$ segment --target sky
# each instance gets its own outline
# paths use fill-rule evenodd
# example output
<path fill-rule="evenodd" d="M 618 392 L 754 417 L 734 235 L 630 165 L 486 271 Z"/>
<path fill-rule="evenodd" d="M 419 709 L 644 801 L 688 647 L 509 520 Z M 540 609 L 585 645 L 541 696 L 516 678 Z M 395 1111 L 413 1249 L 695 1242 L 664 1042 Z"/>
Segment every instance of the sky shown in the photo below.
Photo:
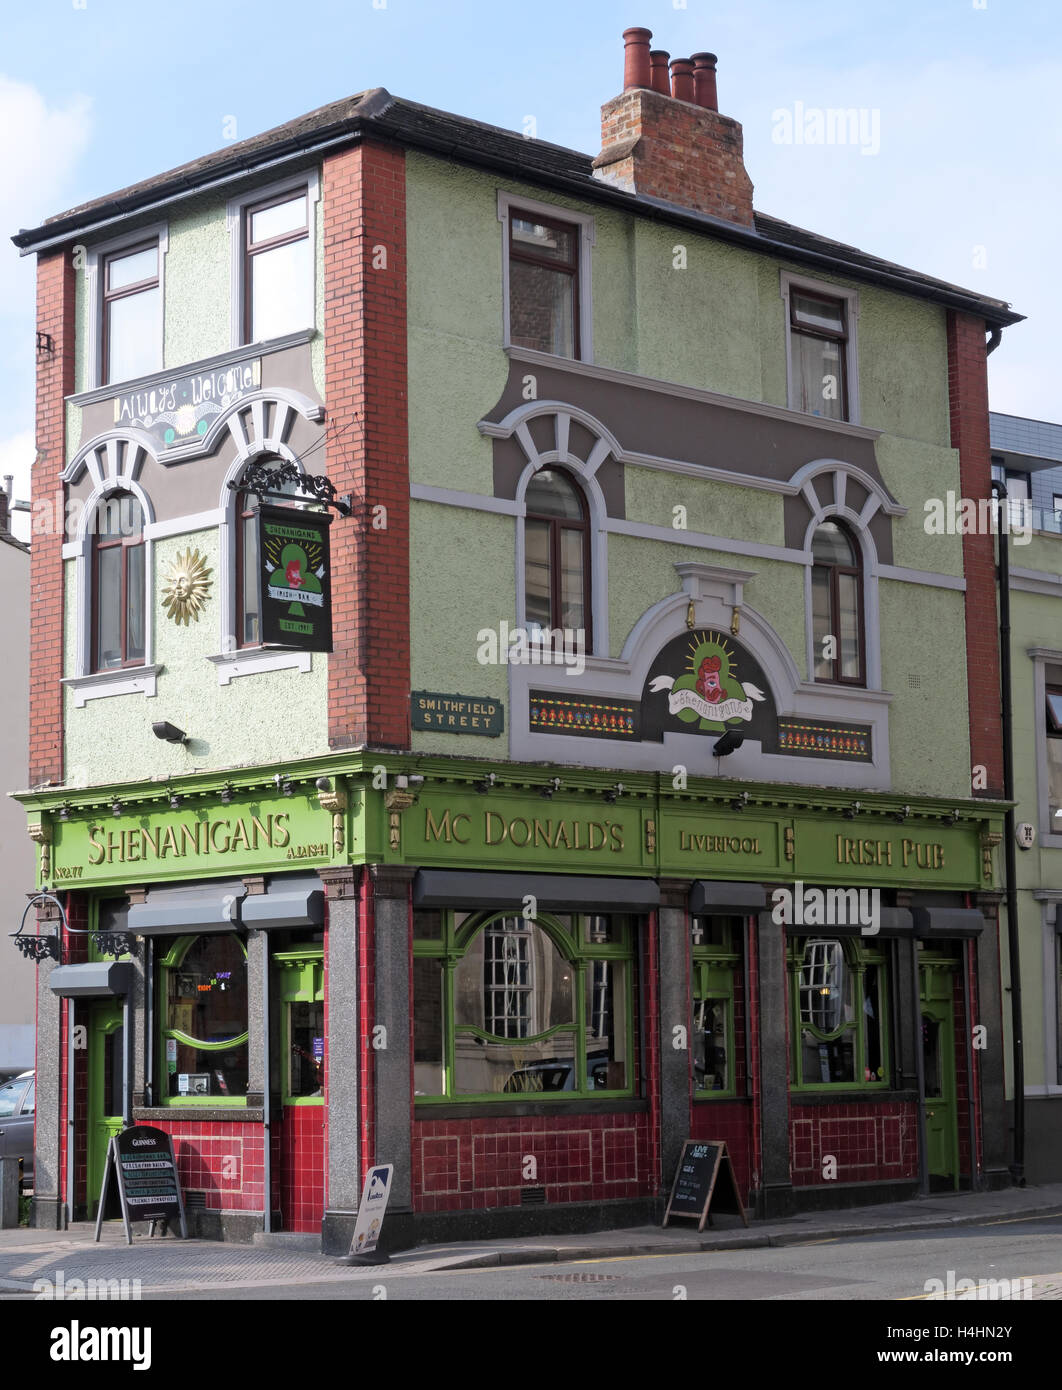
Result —
<path fill-rule="evenodd" d="M 743 123 L 745 158 L 758 210 L 1012 304 L 1028 321 L 1008 329 L 989 363 L 992 409 L 1062 423 L 1058 324 L 1062 319 L 1062 280 L 1052 268 L 1058 242 L 1062 146 L 1062 6 L 1058 0 L 627 0 L 538 0 L 530 5 L 495 0 L 170 0 L 0 0 L 0 475 L 14 474 L 16 497 L 27 499 L 33 444 L 35 258 L 21 257 L 7 238 L 19 229 L 366 88 L 383 86 L 396 95 L 523 133 L 532 117 L 537 138 L 596 154 L 600 148 L 600 105 L 622 89 L 624 27 L 651 28 L 655 45 L 678 57 L 705 50 L 718 54 L 719 110 Z M 860 111 L 859 138 L 834 143 L 798 141 L 793 133 L 829 107 Z M 20 516 L 15 534 L 28 535 L 28 517 Z"/>

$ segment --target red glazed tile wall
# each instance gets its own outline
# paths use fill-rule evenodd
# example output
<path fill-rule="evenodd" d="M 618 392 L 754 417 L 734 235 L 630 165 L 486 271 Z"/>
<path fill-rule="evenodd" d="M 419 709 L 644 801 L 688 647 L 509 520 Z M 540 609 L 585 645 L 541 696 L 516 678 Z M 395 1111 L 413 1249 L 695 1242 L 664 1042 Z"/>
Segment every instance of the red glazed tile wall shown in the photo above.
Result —
<path fill-rule="evenodd" d="M 98 1194 L 88 1192 L 87 1168 L 88 1091 L 88 1048 L 74 1048 L 74 1180 L 73 1205 L 95 1200 Z M 68 1108 L 67 1059 L 68 1055 L 67 1004 L 65 1000 L 60 1004 L 60 1094 L 59 1101 L 60 1141 L 60 1165 L 59 1190 L 66 1196 L 67 1164 Z M 87 936 L 63 931 L 62 936 L 62 960 L 66 964 L 84 963 L 87 959 Z M 84 929 L 87 925 L 87 900 L 83 894 L 66 893 L 64 907 L 69 927 Z M 89 1004 L 74 1002 L 74 1029 L 83 1026 L 87 1029 L 90 1023 Z M 55 929 L 57 923 L 39 920 L 39 932 L 43 934 Z"/>
<path fill-rule="evenodd" d="M 917 1102 L 856 1102 L 809 1106 L 792 1099 L 790 1124 L 792 1181 L 794 1186 L 808 1186 L 833 1182 L 839 1184 L 917 1178 Z M 823 1164 L 829 1154 L 837 1160 L 836 1179 L 823 1179 Z"/>
<path fill-rule="evenodd" d="M 181 1185 L 185 1192 L 204 1192 L 206 1209 L 214 1210 L 263 1212 L 264 1208 L 264 1146 L 262 1125 L 256 1122 L 167 1119 L 152 1121 L 154 1126 L 172 1136 Z"/>
<path fill-rule="evenodd" d="M 323 1105 L 284 1106 L 279 1138 L 279 1194 L 283 1228 L 287 1231 L 315 1232 L 320 1230 L 324 1208 L 326 1151 L 325 1146 L 325 1109 Z"/>
<path fill-rule="evenodd" d="M 610 1201 L 656 1195 L 657 1150 L 652 1141 L 649 1114 L 588 1115 L 559 1112 L 555 1115 L 516 1118 L 494 1117 L 413 1122 L 413 1208 L 420 1213 L 519 1206 L 521 1188 L 545 1186 L 547 1203 Z M 525 1159 L 535 1158 L 536 1174 L 532 1180 L 523 1178 Z"/>
<path fill-rule="evenodd" d="M 755 1107 L 749 1099 L 693 1102 L 690 1138 L 702 1140 L 725 1141 L 743 1201 L 749 1206 L 749 1195 L 753 1187 L 753 1118 Z"/>

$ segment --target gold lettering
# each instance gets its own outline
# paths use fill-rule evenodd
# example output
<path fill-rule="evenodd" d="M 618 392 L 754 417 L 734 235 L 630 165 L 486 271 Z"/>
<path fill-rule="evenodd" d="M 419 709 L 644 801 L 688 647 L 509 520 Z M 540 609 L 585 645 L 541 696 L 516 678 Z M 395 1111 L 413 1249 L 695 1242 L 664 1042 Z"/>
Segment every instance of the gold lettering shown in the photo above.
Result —
<path fill-rule="evenodd" d="M 607 839 L 605 828 L 601 823 L 593 822 L 589 822 L 588 827 L 589 841 L 588 848 L 593 851 L 603 848 Z M 599 832 L 601 837 L 599 843 L 594 844 L 594 833 L 595 829 Z"/>
<path fill-rule="evenodd" d="M 140 832 L 134 828 L 126 832 L 127 837 L 126 850 L 126 857 L 131 862 L 138 862 L 141 858 L 142 842 L 140 838 Z"/>
<path fill-rule="evenodd" d="M 512 820 L 509 825 L 508 831 L 510 839 L 513 845 L 521 847 L 526 846 L 529 842 L 531 838 L 532 832 L 530 824 L 524 819 L 517 817 Z M 516 836 L 516 829 L 519 825 L 523 827 L 524 839 L 518 840 Z"/>
<path fill-rule="evenodd" d="M 89 826 L 89 842 L 90 846 L 89 863 L 93 865 L 97 865 L 103 862 L 106 852 L 104 844 L 95 838 L 96 832 L 102 832 L 103 827 L 98 825 Z"/>
<path fill-rule="evenodd" d="M 276 813 L 272 818 L 273 827 L 276 834 L 279 838 L 275 838 L 275 847 L 282 848 L 289 844 L 290 834 L 286 824 L 289 818 L 289 813 Z"/>
<path fill-rule="evenodd" d="M 542 822 L 537 818 L 534 819 L 534 846 L 536 847 L 544 840 L 547 848 L 552 848 L 551 838 L 552 836 L 552 820 L 546 820 L 544 829 Z"/>
<path fill-rule="evenodd" d="M 836 837 L 836 862 L 839 864 L 844 863 L 843 852 L 844 838 L 839 833 Z"/>
<path fill-rule="evenodd" d="M 180 850 L 178 846 L 175 832 L 173 826 L 166 826 L 162 834 L 160 842 L 160 858 L 164 858 L 169 850 L 172 850 L 173 856 L 180 857 Z"/>
<path fill-rule="evenodd" d="M 561 820 L 558 824 L 557 832 L 553 847 L 555 849 L 563 842 L 565 848 L 571 848 L 565 821 Z"/>
<path fill-rule="evenodd" d="M 507 830 L 505 822 L 502 816 L 495 812 L 487 811 L 485 815 L 485 843 L 491 845 L 503 842 L 507 836 Z M 501 829 L 501 836 L 496 840 L 491 833 L 493 821 L 497 821 Z"/>
<path fill-rule="evenodd" d="M 453 835 L 454 840 L 462 844 L 467 844 L 469 840 L 469 834 L 467 830 L 463 838 L 459 833 L 458 828 L 458 823 L 462 820 L 469 824 L 471 819 L 469 815 L 465 813 L 459 813 L 454 816 L 452 821 Z"/>
<path fill-rule="evenodd" d="M 122 837 L 121 832 L 108 831 L 107 838 L 108 849 L 107 850 L 107 863 L 114 863 L 115 850 L 117 847 L 119 863 L 122 861 Z"/>
<path fill-rule="evenodd" d="M 153 830 L 145 828 L 141 830 L 142 839 L 143 857 L 147 859 L 147 848 L 150 844 L 153 858 L 158 858 L 158 830 Z"/>
<path fill-rule="evenodd" d="M 197 821 L 191 825 L 184 824 L 180 827 L 181 831 L 181 848 L 180 853 L 183 855 L 189 852 L 189 846 L 191 847 L 190 852 L 197 855 L 200 853 L 200 838 L 202 822 Z"/>
<path fill-rule="evenodd" d="M 450 811 L 446 810 L 443 815 L 441 823 L 436 823 L 430 807 L 425 807 L 425 839 L 430 841 L 433 837 L 437 842 L 444 837 L 448 843 L 451 839 Z"/>
<path fill-rule="evenodd" d="M 266 847 L 271 847 L 271 825 L 267 825 L 257 816 L 252 814 L 251 819 L 252 841 L 252 848 L 256 850 L 260 847 L 260 841 L 265 843 Z M 266 817 L 267 822 L 271 821 L 271 817 Z"/>
<path fill-rule="evenodd" d="M 222 853 L 226 852 L 229 847 L 229 838 L 228 834 L 224 834 L 224 843 L 218 845 L 217 832 L 230 826 L 230 822 L 226 819 L 210 823 L 209 838 L 209 842 L 212 848 Z"/>
<path fill-rule="evenodd" d="M 620 852 L 624 849 L 623 826 L 618 824 L 610 824 L 609 828 L 610 836 L 613 842 L 612 847 L 612 852 Z"/>
<path fill-rule="evenodd" d="M 230 849 L 234 851 L 239 843 L 246 849 L 250 849 L 250 843 L 246 823 L 242 817 L 236 821 L 236 829 L 233 834 Z"/>
<path fill-rule="evenodd" d="M 902 842 L 903 867 L 907 867 L 911 851 L 914 847 L 913 843 L 905 838 Z"/>

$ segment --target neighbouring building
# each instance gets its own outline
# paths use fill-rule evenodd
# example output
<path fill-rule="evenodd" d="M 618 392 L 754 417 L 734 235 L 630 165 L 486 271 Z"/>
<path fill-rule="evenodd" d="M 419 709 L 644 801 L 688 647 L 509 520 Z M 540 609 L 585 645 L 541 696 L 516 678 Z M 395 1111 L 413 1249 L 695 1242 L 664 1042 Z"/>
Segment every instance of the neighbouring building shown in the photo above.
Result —
<path fill-rule="evenodd" d="M 1011 639 L 1016 825 L 1033 829 L 1018 837 L 1017 868 L 1020 956 L 1024 1029 L 1025 1169 L 1029 1182 L 1062 1181 L 1062 425 L 995 413 L 990 414 L 993 475 L 1005 483 L 1014 529 L 1010 543 Z M 1008 1070 L 1008 1089 L 1013 1095 L 1013 1078 Z M 1004 1018 L 1010 1035 L 1009 1012 Z"/>
<path fill-rule="evenodd" d="M 326 1250 L 347 1246 L 367 1165 L 396 1164 L 388 1240 L 622 1224 L 658 1215 L 686 1136 L 727 1141 L 743 1198 L 759 1216 L 1008 1180 L 999 945 L 1000 715 L 992 536 L 927 524 L 927 501 L 990 493 L 986 352 L 1019 317 L 1008 306 L 755 212 L 737 122 L 717 111 L 714 56 L 673 61 L 629 29 L 623 91 L 604 105 L 596 158 L 418 105 L 375 88 L 56 218 L 14 239 L 38 260 L 38 330 L 51 335 L 38 372 L 31 787 L 23 797 L 39 856 L 37 1198 L 39 1225 L 94 1208 L 107 1137 L 130 1119 L 170 1131 L 198 1230 L 242 1240 L 261 1228 L 321 1232 Z"/>
<path fill-rule="evenodd" d="M 14 921 L 7 931 L 14 931 L 27 904 L 26 890 L 32 886 L 34 862 L 33 845 L 26 839 L 24 810 L 6 794 L 26 786 L 27 772 L 30 623 L 29 547 L 11 534 L 12 479 L 6 478 L 0 492 L 0 592 L 3 596 L 0 625 L 6 656 L 4 677 L 3 722 L 0 734 L 0 881 L 5 921 Z M 35 971 L 31 962 L 11 952 L 0 971 L 0 1079 L 34 1067 Z"/>

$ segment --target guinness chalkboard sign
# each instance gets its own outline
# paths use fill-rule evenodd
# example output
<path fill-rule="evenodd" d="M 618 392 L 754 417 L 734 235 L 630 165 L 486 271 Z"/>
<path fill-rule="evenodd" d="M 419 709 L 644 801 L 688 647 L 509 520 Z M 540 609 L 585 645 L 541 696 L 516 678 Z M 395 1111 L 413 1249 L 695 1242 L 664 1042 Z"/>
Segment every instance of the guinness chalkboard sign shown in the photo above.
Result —
<path fill-rule="evenodd" d="M 98 1208 L 95 1239 L 99 1241 L 102 1222 L 107 1213 L 111 1174 L 113 1167 L 127 1242 L 132 1243 L 131 1222 L 136 1221 L 153 1221 L 179 1219 L 182 1237 L 187 1237 L 184 1207 L 171 1138 L 165 1131 L 149 1126 L 131 1126 L 110 1140 Z"/>
<path fill-rule="evenodd" d="M 739 1214 L 746 1227 L 748 1223 L 725 1142 L 687 1140 L 683 1147 L 663 1222 L 665 1227 L 672 1216 L 698 1220 L 698 1229 L 703 1231 L 706 1221 L 711 1224 L 709 1211 L 714 1199 L 716 1210 Z M 720 1191 L 716 1191 L 718 1178 L 725 1175 Z"/>

